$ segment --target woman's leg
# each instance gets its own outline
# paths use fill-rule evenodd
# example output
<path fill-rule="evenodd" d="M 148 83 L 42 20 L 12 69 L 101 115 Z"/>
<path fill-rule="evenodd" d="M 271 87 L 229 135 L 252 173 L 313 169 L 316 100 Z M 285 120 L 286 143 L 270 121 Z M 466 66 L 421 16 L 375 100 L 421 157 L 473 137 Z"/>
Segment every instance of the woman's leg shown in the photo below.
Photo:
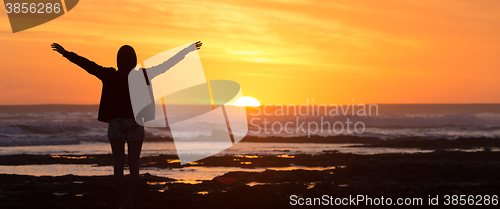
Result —
<path fill-rule="evenodd" d="M 135 195 L 137 190 L 137 186 L 139 175 L 139 160 L 143 142 L 141 139 L 140 141 L 136 141 L 128 142 L 128 160 L 130 172 L 129 185 L 128 193 L 128 197 L 127 201 L 129 206 L 132 206 L 134 201 Z"/>
<path fill-rule="evenodd" d="M 125 159 L 124 146 L 125 142 L 123 141 L 118 140 L 114 139 L 109 139 L 110 142 L 112 150 L 114 163 L 114 178 L 116 186 L 117 191 L 116 193 L 118 197 L 119 205 L 124 207 L 125 203 L 125 191 L 124 172 L 123 174 Z"/>

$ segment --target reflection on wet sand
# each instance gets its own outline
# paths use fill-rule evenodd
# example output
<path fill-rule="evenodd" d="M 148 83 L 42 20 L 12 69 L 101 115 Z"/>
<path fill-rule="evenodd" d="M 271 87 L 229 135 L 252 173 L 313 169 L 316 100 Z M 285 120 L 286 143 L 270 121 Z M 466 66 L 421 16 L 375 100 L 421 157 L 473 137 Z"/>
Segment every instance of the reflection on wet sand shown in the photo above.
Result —
<path fill-rule="evenodd" d="M 216 167 L 192 166 L 191 167 L 166 169 L 150 168 L 142 169 L 141 174 L 146 172 L 156 176 L 167 177 L 177 179 L 174 183 L 187 183 L 194 184 L 201 183 L 201 180 L 210 180 L 217 176 L 233 171 L 261 172 L 267 170 L 285 171 L 298 170 L 307 170 L 314 171 L 331 170 L 336 168 L 335 166 L 321 167 L 290 166 L 286 167 L 249 168 L 235 167 Z M 58 176 L 71 174 L 81 176 L 102 176 L 111 174 L 113 170 L 112 166 L 79 165 L 73 164 L 67 164 L 63 165 L 59 164 L 50 164 L 46 165 L 29 165 L 7 166 L 0 166 L 1 173 L 40 176 Z M 240 163 L 251 164 L 251 162 L 242 162 Z"/>
<path fill-rule="evenodd" d="M 287 155 L 277 155 L 278 158 L 295 158 L 295 156 L 291 155 L 293 156 Z"/>
<path fill-rule="evenodd" d="M 204 195 L 206 195 L 210 193 L 207 191 L 199 191 L 201 192 L 197 192 L 197 194 Z"/>
<path fill-rule="evenodd" d="M 95 159 L 94 157 L 82 156 L 71 156 L 55 155 L 51 155 L 52 158 L 56 158 L 69 159 Z"/>

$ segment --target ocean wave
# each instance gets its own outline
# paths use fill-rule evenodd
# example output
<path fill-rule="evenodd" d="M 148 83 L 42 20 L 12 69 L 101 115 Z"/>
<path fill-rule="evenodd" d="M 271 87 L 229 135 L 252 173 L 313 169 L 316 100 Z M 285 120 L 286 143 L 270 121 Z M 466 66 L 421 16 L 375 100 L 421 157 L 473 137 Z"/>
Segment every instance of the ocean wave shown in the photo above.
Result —
<path fill-rule="evenodd" d="M 440 138 L 452 139 L 457 138 L 478 138 L 482 137 L 493 138 L 500 138 L 500 113 L 488 113 L 470 114 L 383 114 L 376 116 L 332 116 L 286 117 L 262 117 L 259 122 L 253 124 L 262 125 L 263 120 L 267 119 L 270 123 L 277 122 L 284 124 L 288 122 L 315 122 L 319 124 L 326 122 L 332 124 L 338 121 L 344 122 L 348 119 L 352 122 L 363 122 L 366 129 L 362 134 L 351 134 L 344 132 L 339 134 L 333 133 L 315 133 L 311 135 L 330 136 L 352 136 L 371 137 L 383 139 L 392 139 L 414 137 L 433 139 Z M 107 124 L 96 120 L 97 112 L 50 112 L 28 113 L 0 113 L 0 146 L 50 145 L 63 144 L 76 144 L 86 142 L 107 142 Z M 169 128 L 146 128 L 146 138 L 167 139 L 172 137 Z M 285 137 L 302 136 L 308 134 L 266 133 L 256 134 L 249 132 L 250 136 L 268 137 L 273 136 Z M 195 135 L 204 132 L 211 127 L 197 126 L 186 128 L 185 134 Z M 250 123 L 249 131 L 254 131 L 255 127 Z M 256 117 L 249 116 L 249 121 Z"/>
<path fill-rule="evenodd" d="M 424 127 L 429 127 L 429 128 L 450 126 L 457 127 L 467 127 L 472 126 L 493 128 L 500 127 L 500 114 L 456 114 L 446 115 L 426 114 L 414 115 L 392 114 L 382 114 L 384 115 L 372 116 L 360 116 L 356 115 L 336 116 L 309 116 L 305 117 L 299 116 L 266 116 L 250 117 L 250 120 L 255 119 L 253 123 L 261 123 L 265 120 L 272 123 L 277 121 L 284 123 L 298 120 L 302 122 L 315 122 L 319 124 L 329 122 L 327 123 L 344 122 L 348 120 L 352 122 L 363 122 L 366 127 L 408 128 L 417 127 L 417 128 Z"/>
<path fill-rule="evenodd" d="M 82 132 L 89 131 L 91 128 L 85 126 L 77 125 L 62 125 L 42 124 L 38 124 L 34 125 L 18 125 L 0 126 L 0 133 L 3 134 L 13 135 L 36 134 L 56 134 L 72 132 Z"/>

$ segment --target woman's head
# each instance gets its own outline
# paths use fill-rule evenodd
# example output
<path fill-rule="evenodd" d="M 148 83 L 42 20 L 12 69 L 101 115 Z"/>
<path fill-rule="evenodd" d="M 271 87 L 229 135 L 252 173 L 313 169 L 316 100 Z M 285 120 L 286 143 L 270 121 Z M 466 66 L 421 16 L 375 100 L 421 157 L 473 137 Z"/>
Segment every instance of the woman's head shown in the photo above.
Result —
<path fill-rule="evenodd" d="M 131 46 L 127 45 L 123 45 L 119 50 L 117 56 L 117 64 L 118 70 L 122 71 L 126 71 L 128 72 L 132 70 L 137 64 L 137 59 L 135 51 Z"/>

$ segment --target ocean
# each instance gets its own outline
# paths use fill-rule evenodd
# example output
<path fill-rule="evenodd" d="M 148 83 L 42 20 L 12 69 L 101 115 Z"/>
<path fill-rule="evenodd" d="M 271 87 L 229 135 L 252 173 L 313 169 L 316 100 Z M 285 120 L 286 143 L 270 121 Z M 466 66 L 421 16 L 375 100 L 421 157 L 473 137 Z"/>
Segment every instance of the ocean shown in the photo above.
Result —
<path fill-rule="evenodd" d="M 365 130 L 361 133 L 344 131 L 340 132 L 318 132 L 309 135 L 316 136 L 347 136 L 372 137 L 382 139 L 404 139 L 409 138 L 432 139 L 445 138 L 451 140 L 459 138 L 500 138 L 500 105 L 494 104 L 447 104 L 442 105 L 379 105 L 378 115 L 361 116 L 357 115 L 322 116 L 278 115 L 251 115 L 256 109 L 249 109 L 248 121 L 255 119 L 249 125 L 249 135 L 263 138 L 270 137 L 281 137 L 308 136 L 308 133 L 301 132 L 293 125 L 288 125 L 288 131 L 262 130 L 264 121 L 268 121 L 268 127 L 278 127 L 277 123 L 313 123 L 321 124 L 328 120 L 332 124 L 339 121 L 343 123 L 347 120 L 363 123 Z M 112 153 L 107 138 L 107 123 L 97 122 L 97 105 L 34 105 L 32 106 L 0 106 L 0 155 L 28 154 L 33 155 L 95 155 Z M 274 155 L 319 154 L 325 151 L 332 151 L 357 154 L 412 153 L 432 152 L 434 150 L 425 150 L 413 148 L 394 148 L 356 147 L 354 143 L 334 144 L 302 143 L 257 143 L 244 141 L 218 154 L 226 156 L 257 155 Z M 112 175 L 112 166 L 75 165 L 71 164 L 59 165 L 28 165 L 0 166 L 0 173 L 13 174 L 60 176 L 68 174 L 81 175 Z M 149 168 L 142 168 L 141 173 L 147 172 L 155 175 L 173 178 L 185 181 L 196 182 L 200 180 L 207 180 L 230 171 L 260 171 L 272 168 L 208 167 L 200 166 L 192 166 L 188 169 L 180 168 L 169 169 Z M 142 156 L 175 155 L 176 151 L 168 128 L 146 128 L 146 141 L 143 146 Z M 299 167 L 289 166 L 274 169 L 291 170 Z M 327 167 L 301 168 L 302 169 L 330 169 Z M 268 112 L 276 111 L 276 107 L 269 107 Z M 188 129 L 186 135 L 197 133 Z M 198 147 L 210 146 L 200 142 Z M 193 153 L 198 153 L 197 148 L 193 146 Z M 497 147 L 491 151 L 500 151 Z M 479 151 L 473 149 L 463 151 Z M 349 126 L 354 129 L 354 123 Z"/>
<path fill-rule="evenodd" d="M 361 116 L 348 114 L 344 116 L 316 115 L 303 116 L 297 115 L 273 116 L 267 116 L 262 113 L 257 116 L 251 114 L 254 108 L 248 108 L 249 136 L 267 137 L 271 136 L 286 137 L 315 135 L 328 136 L 349 136 L 374 137 L 382 139 L 393 139 L 413 137 L 428 139 L 446 138 L 452 140 L 458 138 L 500 138 L 500 104 L 473 104 L 411 105 L 400 104 L 402 105 L 378 105 L 378 115 Z M 15 146 L 59 145 L 82 144 L 92 142 L 107 142 L 107 123 L 97 122 L 97 105 L 34 105 L 32 106 L 0 106 L 0 147 Z M 172 137 L 168 128 L 146 128 L 146 139 L 167 139 Z M 198 132 L 193 129 L 185 130 L 184 135 L 191 135 L 195 137 Z M 268 112 L 273 113 L 276 107 L 269 107 Z M 209 126 L 196 126 L 197 131 Z M 346 124 L 347 120 L 351 121 L 351 124 Z M 310 122 L 310 130 L 307 129 Z M 304 126 L 297 128 L 300 124 Z"/>

